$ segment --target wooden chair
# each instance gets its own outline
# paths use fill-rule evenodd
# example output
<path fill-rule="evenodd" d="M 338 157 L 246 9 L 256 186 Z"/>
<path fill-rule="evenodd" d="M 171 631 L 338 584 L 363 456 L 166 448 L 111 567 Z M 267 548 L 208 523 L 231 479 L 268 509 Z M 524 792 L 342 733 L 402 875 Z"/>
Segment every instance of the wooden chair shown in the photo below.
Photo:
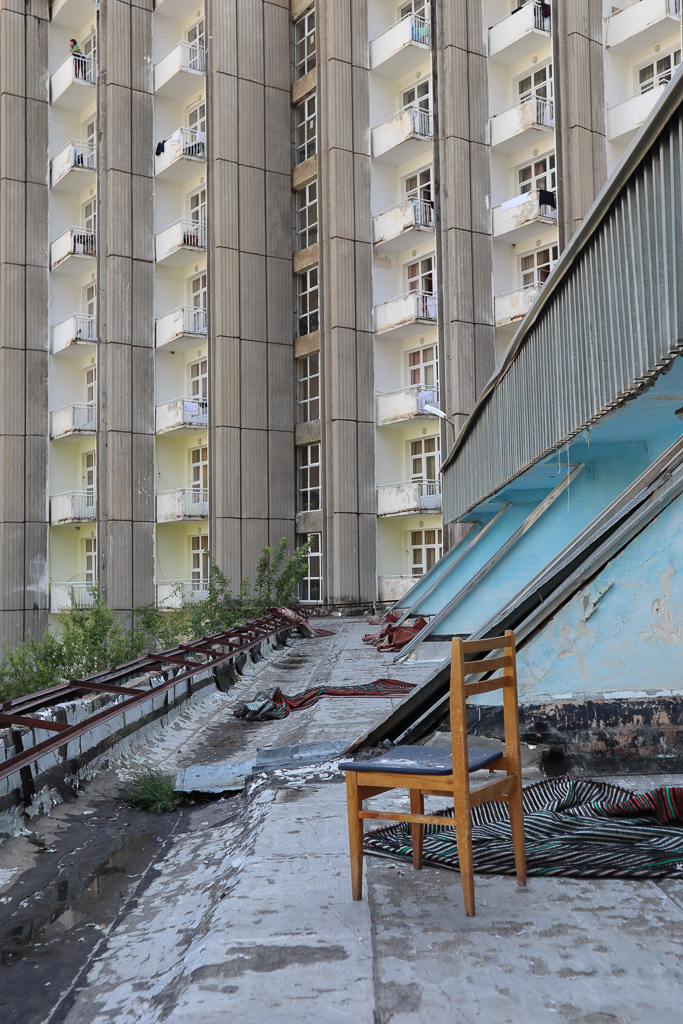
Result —
<path fill-rule="evenodd" d="M 526 878 L 515 644 L 513 632 L 507 631 L 503 637 L 471 641 L 453 638 L 450 692 L 451 754 L 445 748 L 422 746 L 396 746 L 373 760 L 339 763 L 346 776 L 353 900 L 361 900 L 362 893 L 363 819 L 410 822 L 412 827 L 414 869 L 421 869 L 424 824 L 455 825 L 466 916 L 475 915 L 471 813 L 471 807 L 490 800 L 508 801 L 518 885 L 526 885 Z M 467 696 L 499 690 L 503 689 L 505 751 L 468 747 L 466 705 Z M 363 800 L 393 789 L 409 789 L 411 812 L 363 810 Z M 425 795 L 450 796 L 454 804 L 454 818 L 423 813 Z M 472 792 L 469 783 L 469 773 L 484 768 L 507 771 L 506 777 L 487 782 Z M 503 649 L 503 656 L 464 661 L 466 655 L 486 654 Z M 467 682 L 465 677 L 499 671 L 503 673 L 490 678 Z"/>

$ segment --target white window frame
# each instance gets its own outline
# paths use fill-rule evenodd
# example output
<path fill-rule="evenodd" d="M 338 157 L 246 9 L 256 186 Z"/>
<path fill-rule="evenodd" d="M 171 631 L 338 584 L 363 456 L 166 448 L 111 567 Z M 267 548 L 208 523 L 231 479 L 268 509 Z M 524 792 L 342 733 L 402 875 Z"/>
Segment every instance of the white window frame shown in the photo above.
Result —
<path fill-rule="evenodd" d="M 434 343 L 422 346 L 418 349 L 411 349 L 406 352 L 407 384 L 411 387 L 418 386 L 423 389 L 438 391 L 439 385 L 438 345 Z M 425 378 L 430 375 L 424 372 L 433 368 L 433 382 L 427 382 Z M 424 354 L 433 351 L 433 358 L 425 361 Z M 414 363 L 410 361 L 416 354 L 420 359 Z"/>
<path fill-rule="evenodd" d="M 85 375 L 85 384 L 86 404 L 94 406 L 97 400 L 97 365 L 93 364 L 92 366 L 86 368 Z"/>
<path fill-rule="evenodd" d="M 421 110 L 427 113 L 431 113 L 432 109 L 432 87 L 431 76 L 427 76 L 401 89 L 401 108 L 405 109 L 409 107 Z M 416 94 L 412 100 L 406 98 L 413 89 Z"/>
<path fill-rule="evenodd" d="M 193 448 L 189 449 L 190 471 L 190 484 L 193 491 L 208 492 L 208 447 L 206 444 Z"/>
<path fill-rule="evenodd" d="M 546 154 L 533 158 L 531 162 L 518 167 L 516 171 L 516 186 L 520 195 L 539 189 L 555 192 L 556 188 L 556 155 L 554 150 Z M 531 177 L 522 182 L 520 178 L 521 173 L 526 169 L 530 169 Z M 538 165 L 544 161 L 547 169 L 543 171 L 537 171 Z M 542 185 L 538 183 L 544 178 L 546 182 Z"/>
<path fill-rule="evenodd" d="M 418 482 L 435 484 L 439 481 L 440 467 L 440 436 L 436 434 L 412 439 L 407 442 L 409 465 L 409 478 L 413 483 Z M 434 471 L 431 476 L 428 471 L 431 467 Z"/>
<path fill-rule="evenodd" d="M 296 105 L 294 113 L 295 121 L 295 165 L 302 163 L 317 153 L 317 98 L 315 92 Z"/>
<path fill-rule="evenodd" d="M 95 584 L 98 578 L 97 541 L 96 536 L 83 539 L 82 544 L 83 572 L 83 579 L 86 584 Z"/>
<path fill-rule="evenodd" d="M 297 423 L 303 423 L 320 418 L 320 352 L 315 352 L 297 359 Z"/>
<path fill-rule="evenodd" d="M 317 56 L 316 51 L 316 35 L 315 10 L 313 7 L 294 23 L 294 52 L 295 80 L 299 80 L 316 67 Z"/>
<path fill-rule="evenodd" d="M 302 603 L 313 604 L 323 603 L 322 533 L 312 533 L 298 536 L 298 548 L 310 541 L 311 545 L 307 557 L 307 574 L 299 585 L 299 598 Z M 317 596 L 311 596 L 312 590 L 317 592 Z"/>
<path fill-rule="evenodd" d="M 295 192 L 297 251 L 300 251 L 318 242 L 318 192 L 317 179 Z"/>
<path fill-rule="evenodd" d="M 190 583 L 193 591 L 208 591 L 210 569 L 208 535 L 204 534 L 192 534 L 190 538 Z"/>
<path fill-rule="evenodd" d="M 199 401 L 203 400 L 206 401 L 208 397 L 208 360 L 207 356 L 202 356 L 194 360 L 188 364 L 189 382 L 189 396 Z"/>
<path fill-rule="evenodd" d="M 430 253 L 414 259 L 405 265 L 406 281 L 406 291 L 436 295 L 436 279 L 435 274 L 436 268 L 435 253 Z M 417 268 L 416 272 L 412 273 L 413 268 Z M 425 287 L 430 283 L 432 287 Z M 429 262 L 429 267 L 425 266 Z"/>
<path fill-rule="evenodd" d="M 189 304 L 196 308 L 207 309 L 207 271 L 204 270 L 199 273 L 192 276 L 188 282 L 189 300 Z"/>
<path fill-rule="evenodd" d="M 192 222 L 206 224 L 206 186 L 204 185 L 188 194 L 187 199 L 189 214 L 189 218 Z"/>
<path fill-rule="evenodd" d="M 551 243 L 537 248 L 526 253 L 520 254 L 519 261 L 521 284 L 523 288 L 539 287 L 545 283 L 557 261 L 559 257 L 559 250 L 558 243 Z M 549 252 L 549 262 L 544 262 L 539 265 L 538 256 L 547 251 Z M 525 270 L 523 266 L 523 260 L 533 258 L 533 267 Z M 533 274 L 533 281 L 525 281 L 523 276 Z M 541 279 L 541 273 L 546 275 Z"/>
<path fill-rule="evenodd" d="M 659 53 L 653 58 L 641 64 L 635 70 L 637 92 L 641 94 L 651 91 L 655 88 L 669 83 L 676 69 L 681 62 L 681 46 L 677 46 L 663 54 Z M 652 76 L 644 82 L 641 78 L 642 73 L 652 67 Z M 660 64 L 664 63 L 668 58 L 671 58 L 670 67 L 660 69 Z"/>
<path fill-rule="evenodd" d="M 443 555 L 443 529 L 437 527 L 414 530 L 409 532 L 407 547 L 410 553 L 410 563 L 411 575 L 419 577 L 425 575 Z M 427 540 L 428 535 L 434 534 L 433 542 Z M 431 563 L 430 548 L 435 558 Z M 420 559 L 416 561 L 416 555 L 419 551 Z"/>
<path fill-rule="evenodd" d="M 296 470 L 297 500 L 297 512 L 316 511 L 321 510 L 321 464 L 320 460 L 321 448 L 320 441 L 312 444 L 297 446 L 297 466 Z"/>
<path fill-rule="evenodd" d="M 297 335 L 302 337 L 315 332 L 319 329 L 319 269 L 317 265 L 297 275 Z"/>
<path fill-rule="evenodd" d="M 539 66 L 534 66 L 526 71 L 515 80 L 516 90 L 516 103 L 522 103 L 534 98 L 553 101 L 554 97 L 554 88 L 553 65 L 552 58 Z M 521 85 L 528 77 L 530 81 L 530 87 L 522 92 Z M 546 79 L 541 82 L 536 81 L 542 70 L 546 70 Z"/>

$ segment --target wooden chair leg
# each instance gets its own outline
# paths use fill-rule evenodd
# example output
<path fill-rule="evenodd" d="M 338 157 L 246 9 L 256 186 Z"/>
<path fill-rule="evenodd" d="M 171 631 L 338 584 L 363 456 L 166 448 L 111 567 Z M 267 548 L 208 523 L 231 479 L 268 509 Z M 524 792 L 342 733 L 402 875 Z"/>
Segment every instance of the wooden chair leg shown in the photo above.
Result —
<path fill-rule="evenodd" d="M 423 843 L 424 825 L 420 823 L 412 823 L 413 863 L 414 869 L 419 870 L 422 868 L 423 851 Z M 421 791 L 417 790 L 410 790 L 410 803 L 411 813 L 418 814 L 424 814 L 424 797 Z"/>
<path fill-rule="evenodd" d="M 463 800 L 462 804 L 456 797 L 455 804 L 455 821 L 458 855 L 466 916 L 475 916 L 475 906 L 474 883 L 472 836 L 470 813 Z"/>
<path fill-rule="evenodd" d="M 356 772 L 346 772 L 347 804 L 351 869 L 352 896 L 353 900 L 362 900 L 363 840 L 363 826 L 362 821 L 359 817 L 359 812 L 362 808 L 362 802 L 359 798 Z"/>
<path fill-rule="evenodd" d="M 516 788 L 508 797 L 509 812 L 518 886 L 523 886 L 527 884 L 524 830 L 523 817 L 522 790 L 521 780 L 518 775 Z"/>

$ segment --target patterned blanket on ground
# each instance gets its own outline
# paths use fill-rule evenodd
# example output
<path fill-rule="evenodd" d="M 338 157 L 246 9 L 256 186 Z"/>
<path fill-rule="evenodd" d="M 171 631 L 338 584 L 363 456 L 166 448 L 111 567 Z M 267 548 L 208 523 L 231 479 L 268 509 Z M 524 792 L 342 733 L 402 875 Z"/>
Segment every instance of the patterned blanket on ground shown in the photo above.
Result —
<path fill-rule="evenodd" d="M 233 714 L 237 717 L 253 721 L 280 719 L 288 716 L 291 711 L 307 708 L 318 702 L 324 696 L 347 697 L 382 697 L 405 696 L 414 688 L 415 684 L 385 678 L 369 683 L 345 687 L 320 686 L 290 696 L 285 694 L 277 687 L 257 693 L 248 703 L 240 702 L 233 707 Z"/>
<path fill-rule="evenodd" d="M 563 777 L 544 781 L 526 787 L 523 792 L 527 870 L 529 875 L 595 878 L 646 878 L 683 877 L 683 788 L 663 787 L 640 793 L 595 780 Z M 474 865 L 475 873 L 514 875 L 515 869 L 507 803 L 489 802 L 472 810 Z M 410 823 L 401 823 L 367 832 L 363 841 L 365 853 L 413 861 Z M 423 858 L 425 864 L 458 870 L 456 830 L 448 826 L 425 826 Z M 452 816 L 452 808 L 437 813 Z"/>

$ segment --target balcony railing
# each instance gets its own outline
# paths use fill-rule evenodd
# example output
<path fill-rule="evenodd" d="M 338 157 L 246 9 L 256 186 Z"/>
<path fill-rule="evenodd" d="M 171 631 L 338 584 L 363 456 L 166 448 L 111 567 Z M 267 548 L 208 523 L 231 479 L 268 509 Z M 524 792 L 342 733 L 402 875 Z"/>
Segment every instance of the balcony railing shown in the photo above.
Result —
<path fill-rule="evenodd" d="M 554 129 L 554 104 L 552 100 L 537 96 L 530 96 L 493 115 L 490 124 L 491 147 L 502 152 L 511 153 L 518 151 L 533 143 L 541 134 L 545 135 Z"/>
<path fill-rule="evenodd" d="M 523 318 L 536 300 L 536 299 L 543 284 L 534 284 L 521 287 L 496 295 L 494 300 L 495 306 L 495 320 L 496 326 L 501 326 Z"/>
<path fill-rule="evenodd" d="M 172 580 L 156 583 L 157 605 L 158 610 L 171 610 L 184 607 L 205 600 L 208 595 L 208 582 L 204 580 Z"/>
<path fill-rule="evenodd" d="M 83 54 L 70 54 L 50 78 L 50 91 L 51 103 L 69 109 L 79 111 L 93 101 L 94 95 L 87 90 L 96 86 L 97 68 L 94 57 Z"/>
<path fill-rule="evenodd" d="M 206 519 L 208 515 L 208 493 L 207 489 L 182 488 L 163 492 L 157 494 L 157 522 L 169 522 L 187 519 Z"/>
<path fill-rule="evenodd" d="M 667 87 L 668 83 L 662 83 L 647 91 L 636 94 L 608 107 L 606 113 L 607 138 L 611 142 L 626 145 L 631 141 Z"/>
<path fill-rule="evenodd" d="M 183 249 L 206 249 L 206 225 L 204 221 L 198 221 L 187 218 L 182 218 L 156 234 L 155 242 L 157 262 L 166 261 L 168 265 L 185 266 L 188 262 L 188 253 L 183 253 Z"/>
<path fill-rule="evenodd" d="M 397 337 L 408 336 L 416 323 L 437 323 L 437 298 L 436 294 L 421 291 L 410 291 L 378 305 L 374 307 L 374 331 L 378 334 L 393 334 Z"/>
<path fill-rule="evenodd" d="M 433 231 L 435 226 L 433 202 L 415 198 L 406 200 L 373 218 L 373 241 L 376 249 L 383 251 L 398 251 L 409 248 L 416 241 L 418 232 L 428 230 Z"/>
<path fill-rule="evenodd" d="M 376 74 L 394 79 L 402 78 L 425 62 L 428 57 L 428 50 L 430 43 L 430 25 L 428 20 L 416 14 L 410 14 L 391 26 L 370 42 L 370 69 Z"/>
<path fill-rule="evenodd" d="M 155 89 L 156 93 L 167 98 L 179 100 L 188 98 L 191 93 L 196 91 L 198 86 L 197 77 L 204 74 L 205 66 L 205 52 L 203 47 L 183 40 L 178 43 L 162 58 L 155 65 L 154 71 Z"/>
<path fill-rule="evenodd" d="M 207 311 L 204 307 L 180 306 L 161 317 L 157 318 L 155 327 L 156 335 L 156 347 L 161 347 L 188 336 L 188 344 L 193 342 L 199 336 L 207 336 Z"/>
<path fill-rule="evenodd" d="M 75 313 L 52 327 L 52 351 L 53 355 L 68 349 L 71 345 L 94 344 L 97 340 L 96 329 L 96 315 Z M 82 348 L 74 354 L 82 354 Z"/>
<path fill-rule="evenodd" d="M 51 438 L 56 439 L 79 433 L 91 433 L 96 430 L 97 422 L 97 411 L 94 403 L 75 403 L 51 412 Z"/>
<path fill-rule="evenodd" d="M 606 19 L 606 49 L 624 56 L 633 56 L 655 45 L 675 32 L 680 34 L 681 0 L 631 0 L 631 2 L 620 3 Z"/>
<path fill-rule="evenodd" d="M 442 502 L 440 481 L 406 481 L 377 486 L 377 510 L 378 516 L 391 516 L 406 515 L 422 511 L 427 513 L 440 511 Z"/>
<path fill-rule="evenodd" d="M 50 497 L 50 522 L 54 525 L 78 521 L 96 520 L 96 493 L 92 490 L 62 492 Z"/>
<path fill-rule="evenodd" d="M 206 161 L 206 148 L 205 131 L 183 127 L 176 130 L 170 137 L 159 144 L 160 151 L 155 156 L 155 175 L 168 181 L 181 182 L 188 181 L 199 172 L 196 161 Z"/>
<path fill-rule="evenodd" d="M 51 243 L 50 250 L 51 270 L 80 275 L 88 268 L 83 266 L 83 257 L 94 261 L 96 254 L 96 232 L 79 227 L 70 227 Z M 77 259 L 70 263 L 70 257 L 77 257 Z"/>
<path fill-rule="evenodd" d="M 493 210 L 492 222 L 494 238 L 512 243 L 531 237 L 538 232 L 539 226 L 557 223 L 556 198 L 554 191 L 535 189 L 508 200 Z"/>
<path fill-rule="evenodd" d="M 94 603 L 94 597 L 92 591 L 92 583 L 77 582 L 59 583 L 50 583 L 50 611 L 54 613 L 69 611 L 73 603 L 77 609 L 82 610 L 92 607 Z"/>
<path fill-rule="evenodd" d="M 431 145 L 433 133 L 433 119 L 431 111 L 408 105 L 372 129 L 372 156 L 384 162 L 396 165 L 427 150 Z"/>
<path fill-rule="evenodd" d="M 428 416 L 433 415 L 425 411 L 425 405 L 432 405 L 439 406 L 439 395 L 438 388 L 431 388 L 420 384 L 407 387 L 388 393 L 376 396 L 376 426 L 386 426 L 395 423 L 402 423 L 416 416 Z"/>
<path fill-rule="evenodd" d="M 509 66 L 529 57 L 549 38 L 550 28 L 550 5 L 533 0 L 520 6 L 513 12 L 489 28 L 489 59 L 494 63 L 505 66 Z M 546 39 L 538 36 L 542 32 Z"/>
<path fill-rule="evenodd" d="M 156 433 L 160 433 L 187 428 L 206 428 L 208 421 L 208 403 L 207 399 L 192 397 L 182 397 L 156 407 Z"/>
<path fill-rule="evenodd" d="M 89 171 L 92 176 L 96 169 L 95 144 L 72 139 L 51 161 L 51 188 L 57 187 L 66 191 L 81 192 L 88 182 L 84 178 L 84 174 Z M 72 171 L 76 172 L 70 175 Z"/>

